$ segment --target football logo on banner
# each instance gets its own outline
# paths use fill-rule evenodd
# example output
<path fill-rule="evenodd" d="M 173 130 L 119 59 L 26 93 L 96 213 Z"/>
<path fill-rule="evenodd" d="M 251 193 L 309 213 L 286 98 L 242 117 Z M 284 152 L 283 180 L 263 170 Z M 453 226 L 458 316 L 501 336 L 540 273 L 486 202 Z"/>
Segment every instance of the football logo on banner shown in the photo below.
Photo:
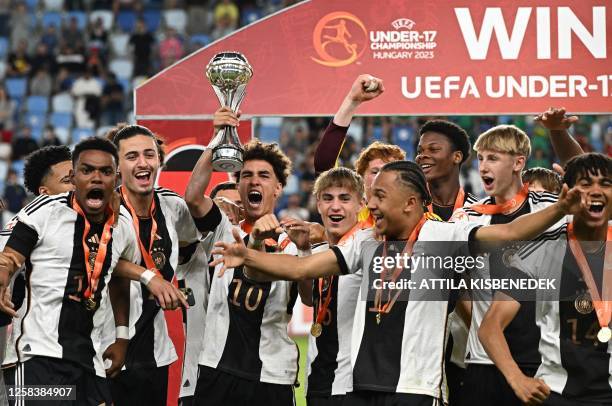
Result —
<path fill-rule="evenodd" d="M 325 16 L 317 23 L 313 32 L 313 46 L 319 58 L 311 57 L 312 60 L 322 65 L 330 67 L 340 67 L 348 65 L 354 62 L 362 55 L 366 48 L 367 36 L 367 31 L 361 20 L 354 15 L 346 12 L 333 12 Z"/>

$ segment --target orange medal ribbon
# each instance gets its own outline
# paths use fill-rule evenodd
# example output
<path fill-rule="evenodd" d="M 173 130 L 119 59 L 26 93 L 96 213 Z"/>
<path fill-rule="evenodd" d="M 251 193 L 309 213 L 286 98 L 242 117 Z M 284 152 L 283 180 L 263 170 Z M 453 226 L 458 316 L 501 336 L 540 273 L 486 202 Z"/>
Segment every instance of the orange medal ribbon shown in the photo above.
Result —
<path fill-rule="evenodd" d="M 71 201 L 72 208 L 84 219 L 85 226 L 83 231 L 82 244 L 84 253 L 85 269 L 87 274 L 88 286 L 83 294 L 85 299 L 89 299 L 95 309 L 95 304 L 93 298 L 97 289 L 98 283 L 106 255 L 108 244 L 111 238 L 111 229 L 114 222 L 115 214 L 109 205 L 106 210 L 108 217 L 105 223 L 98 247 L 94 263 L 93 270 L 89 260 L 90 254 L 90 250 L 86 240 L 90 230 L 91 226 L 85 214 L 73 194 Z"/>
<path fill-rule="evenodd" d="M 413 246 L 416 241 L 423 226 L 428 219 L 426 215 L 424 215 L 415 227 L 410 235 L 402 254 L 402 256 L 407 254 L 408 256 L 412 255 L 412 250 Z M 387 302 L 382 306 L 381 290 L 377 290 L 375 298 L 375 305 L 378 311 L 376 318 L 378 323 L 380 323 L 382 313 L 387 313 L 391 302 L 390 297 L 391 293 L 389 291 L 389 296 Z M 393 271 L 391 278 L 391 281 L 395 281 L 403 269 L 397 266 Z M 386 280 L 387 272 L 385 268 L 381 274 L 382 281 Z M 386 257 L 387 253 L 386 240 L 383 249 L 383 257 Z"/>
<path fill-rule="evenodd" d="M 147 269 L 155 271 L 158 275 L 163 277 L 157 268 L 150 252 L 153 246 L 153 242 L 157 231 L 157 225 L 154 214 L 156 209 L 155 198 L 152 199 L 149 215 L 152 220 L 152 226 L 150 236 L 149 248 L 147 249 L 142 242 L 140 236 L 139 220 L 135 210 L 131 204 L 123 185 L 120 188 L 121 195 L 131 215 L 139 246 L 142 255 Z"/>
<path fill-rule="evenodd" d="M 584 254 L 581 246 L 574 233 L 574 226 L 572 222 L 567 226 L 568 239 L 568 243 L 586 284 L 594 306 L 601 329 L 608 329 L 612 316 L 612 245 L 607 243 L 612 240 L 612 227 L 608 227 L 607 233 L 603 272 L 603 284 L 602 288 L 603 298 L 599 294 L 592 272 Z"/>
<path fill-rule="evenodd" d="M 520 191 L 510 200 L 502 204 L 474 204 L 468 207 L 475 211 L 482 214 L 492 215 L 497 214 L 504 214 L 506 215 L 512 213 L 516 208 L 521 206 L 527 198 L 529 192 L 527 183 L 525 183 Z"/>
<path fill-rule="evenodd" d="M 453 213 L 458 209 L 463 207 L 465 198 L 465 194 L 464 189 L 460 187 L 457 195 L 455 201 L 453 209 Z M 428 210 L 430 213 L 434 213 L 433 204 L 433 203 L 428 205 Z"/>
<path fill-rule="evenodd" d="M 333 276 L 328 276 L 330 277 L 319 278 L 318 283 L 318 287 L 319 297 L 318 304 L 315 308 L 316 318 L 316 323 L 321 324 L 323 323 L 328 308 L 331 301 L 332 284 L 336 278 Z M 358 222 L 346 233 L 343 236 L 339 241 L 337 245 L 341 245 L 356 232 L 362 229 L 363 225 L 361 222 Z M 324 287 L 324 283 L 327 278 L 328 284 L 326 296 L 323 302 Z"/>

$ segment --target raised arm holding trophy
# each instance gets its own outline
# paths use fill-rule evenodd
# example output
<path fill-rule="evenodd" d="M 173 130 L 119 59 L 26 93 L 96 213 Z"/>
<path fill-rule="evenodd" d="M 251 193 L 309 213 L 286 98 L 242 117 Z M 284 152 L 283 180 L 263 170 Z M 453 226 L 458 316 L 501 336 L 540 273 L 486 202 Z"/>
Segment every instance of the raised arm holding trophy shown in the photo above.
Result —
<path fill-rule="evenodd" d="M 246 86 L 253 74 L 252 68 L 244 55 L 237 52 L 223 52 L 215 55 L 206 67 L 206 75 L 222 106 L 226 106 L 236 113 L 245 95 Z M 242 149 L 236 129 L 230 126 L 225 126 L 217 132 L 210 144 L 213 149 L 213 156 L 212 160 L 213 170 L 219 172 L 236 172 L 242 168 Z"/>

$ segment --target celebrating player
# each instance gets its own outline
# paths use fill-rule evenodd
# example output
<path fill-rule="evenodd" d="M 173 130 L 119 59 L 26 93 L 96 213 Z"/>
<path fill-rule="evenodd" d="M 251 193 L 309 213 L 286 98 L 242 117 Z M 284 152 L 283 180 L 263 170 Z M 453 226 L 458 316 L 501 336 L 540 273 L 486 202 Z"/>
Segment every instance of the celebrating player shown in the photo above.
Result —
<path fill-rule="evenodd" d="M 303 258 L 287 256 L 275 257 L 248 248 L 234 231 L 235 243 L 218 242 L 214 254 L 222 254 L 212 264 L 223 266 L 222 271 L 243 265 L 269 277 L 293 280 L 299 280 L 359 272 L 364 274 L 360 296 L 368 291 L 372 273 L 370 262 L 378 248 L 377 244 L 364 244 L 369 241 L 374 242 L 374 231 L 390 242 L 388 255 L 393 257 L 392 247 L 398 253 L 415 242 L 434 241 L 442 238 L 447 241 L 489 241 L 529 239 L 540 233 L 579 205 L 579 193 L 575 190 L 563 192 L 559 202 L 542 211 L 516 219 L 513 223 L 483 227 L 468 222 L 448 223 L 428 220 L 424 214 L 430 199 L 424 175 L 419 166 L 410 161 L 397 161 L 385 165 L 372 185 L 372 197 L 367 205 L 375 219 L 375 230 L 366 230 L 355 233 L 348 241 L 329 250 Z M 444 376 L 442 364 L 444 359 L 445 337 L 444 327 L 447 319 L 447 302 L 416 300 L 396 301 L 388 298 L 385 303 L 378 293 L 374 299 L 361 297 L 356 310 L 351 354 L 353 369 L 353 392 L 349 397 L 351 405 L 364 405 L 393 403 L 411 405 L 430 405 L 445 398 Z M 395 271 L 392 280 L 396 280 L 400 276 Z"/>
<path fill-rule="evenodd" d="M 288 337 L 287 327 L 298 292 L 297 284 L 283 281 L 271 282 L 254 280 L 246 269 L 241 267 L 226 273 L 223 278 L 213 277 L 206 317 L 206 327 L 203 341 L 204 347 L 199 359 L 199 373 L 194 400 L 196 404 L 217 405 L 250 405 L 257 404 L 294 405 L 293 386 L 297 380 L 298 354 L 295 343 Z M 290 173 L 291 163 L 275 144 L 266 144 L 253 140 L 244 146 L 243 167 L 239 174 L 238 187 L 245 212 L 245 220 L 240 223 L 240 237 L 248 241 L 249 246 L 273 252 L 297 253 L 295 246 L 283 233 L 274 214 L 274 208 Z M 221 239 L 231 241 L 232 225 L 216 206 L 209 213 L 203 196 L 212 172 L 212 152 L 210 148 L 204 151 L 195 167 L 186 191 L 186 200 L 194 217 L 206 217 L 199 224 L 200 230 L 220 232 Z M 219 110 L 215 114 L 215 122 L 226 125 L 235 125 L 235 119 Z"/>
<path fill-rule="evenodd" d="M 167 405 L 168 366 L 177 360 L 177 355 L 169 335 L 164 314 L 156 300 L 145 287 L 155 275 L 170 282 L 174 279 L 179 253 L 179 240 L 188 244 L 199 239 L 200 234 L 184 200 L 171 190 L 153 187 L 164 157 L 161 144 L 153 133 L 145 127 L 136 125 L 117 126 L 107 135 L 117 147 L 119 154 L 119 173 L 121 180 L 121 204 L 129 213 L 129 217 L 137 237 L 137 243 L 146 271 L 138 275 L 139 281 L 132 282 L 129 292 L 130 302 L 130 327 L 131 335 L 126 358 L 126 368 L 112 382 L 113 400 L 117 406 L 144 403 L 148 405 Z"/>
<path fill-rule="evenodd" d="M 488 310 L 479 331 L 479 336 L 487 352 L 495 363 L 520 401 L 512 404 L 544 404 L 554 406 L 612 404 L 612 387 L 609 378 L 612 373 L 610 358 L 610 311 L 604 307 L 611 299 L 609 287 L 611 229 L 608 222 L 612 213 L 612 160 L 604 155 L 591 153 L 572 158 L 566 165 L 564 182 L 571 186 L 576 185 L 584 195 L 585 204 L 572 218 L 536 245 L 527 245 L 514 256 L 513 266 L 535 278 L 553 278 L 561 283 L 554 292 L 537 292 L 536 318 L 541 329 L 541 337 L 537 346 L 542 361 L 534 377 L 525 374 L 511 352 L 504 330 L 519 312 L 524 302 L 507 295 Z"/>

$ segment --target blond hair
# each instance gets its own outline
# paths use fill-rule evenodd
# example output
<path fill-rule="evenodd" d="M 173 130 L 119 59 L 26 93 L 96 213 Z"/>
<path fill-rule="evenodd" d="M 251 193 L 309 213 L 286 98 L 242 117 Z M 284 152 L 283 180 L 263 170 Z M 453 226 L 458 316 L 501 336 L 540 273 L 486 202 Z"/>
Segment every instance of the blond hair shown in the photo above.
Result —
<path fill-rule="evenodd" d="M 361 199 L 364 195 L 364 185 L 363 178 L 358 173 L 351 169 L 343 167 L 337 167 L 328 170 L 320 174 L 316 180 L 313 189 L 313 195 L 318 199 L 323 191 L 331 187 L 344 187 L 356 194 Z"/>
<path fill-rule="evenodd" d="M 522 156 L 529 157 L 531 152 L 531 147 L 530 140 L 526 133 L 514 125 L 498 125 L 481 134 L 478 138 L 473 148 L 477 152 L 488 150 Z"/>
<path fill-rule="evenodd" d="M 400 148 L 398 146 L 375 141 L 361 152 L 355 164 L 355 169 L 359 175 L 364 176 L 370 162 L 376 159 L 380 159 L 386 163 L 394 161 L 405 160 L 405 152 Z"/>

